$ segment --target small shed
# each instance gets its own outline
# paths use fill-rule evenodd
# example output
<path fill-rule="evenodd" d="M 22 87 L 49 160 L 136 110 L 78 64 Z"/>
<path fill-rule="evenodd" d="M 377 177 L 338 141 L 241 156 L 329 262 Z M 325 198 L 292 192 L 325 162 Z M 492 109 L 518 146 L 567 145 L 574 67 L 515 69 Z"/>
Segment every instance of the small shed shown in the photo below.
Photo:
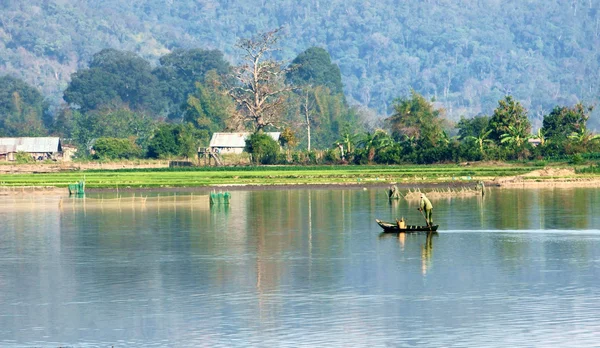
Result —
<path fill-rule="evenodd" d="M 16 138 L 0 138 L 0 160 L 11 161 L 15 161 L 17 152 L 21 152 L 26 153 L 32 156 L 35 160 L 62 159 L 62 147 L 60 138 L 56 137 L 20 137 Z"/>
<path fill-rule="evenodd" d="M 218 133 L 213 133 L 209 146 L 211 151 L 214 151 L 223 154 L 237 154 L 242 153 L 244 149 L 246 144 L 246 140 L 252 133 L 248 132 L 226 133 L 220 133 L 216 132 Z M 275 141 L 279 142 L 280 132 L 266 132 L 266 134 L 272 137 Z"/>
<path fill-rule="evenodd" d="M 528 138 L 528 143 L 534 147 L 535 147 L 541 144 L 542 142 L 543 141 L 539 138 L 530 138 L 529 140 Z"/>

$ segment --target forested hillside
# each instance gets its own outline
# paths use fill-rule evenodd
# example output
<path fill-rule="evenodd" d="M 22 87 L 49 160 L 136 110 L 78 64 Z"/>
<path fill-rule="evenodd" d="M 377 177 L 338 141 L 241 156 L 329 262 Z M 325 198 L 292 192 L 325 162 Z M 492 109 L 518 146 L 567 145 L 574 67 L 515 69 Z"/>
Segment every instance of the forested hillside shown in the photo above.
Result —
<path fill-rule="evenodd" d="M 438 102 L 451 118 L 457 119 L 462 115 L 490 114 L 505 95 L 510 94 L 526 108 L 535 128 L 541 126 L 542 115 L 549 113 L 555 105 L 573 105 L 579 101 L 596 105 L 599 99 L 600 51 L 600 0 L 547 1 L 541 0 L 420 0 L 399 1 L 329 0 L 233 1 L 229 0 L 0 0 L 0 75 L 8 73 L 38 87 L 53 105 L 57 105 L 74 72 L 87 66 L 93 55 L 105 48 L 131 51 L 152 62 L 177 48 L 219 49 L 231 64 L 239 63 L 240 53 L 235 47 L 236 40 L 284 25 L 285 32 L 280 41 L 281 59 L 291 60 L 310 46 L 324 47 L 341 70 L 346 97 L 349 103 L 367 106 L 389 116 L 394 98 L 408 96 L 411 89 Z M 590 120 L 590 127 L 597 129 L 598 119 L 596 109 Z"/>

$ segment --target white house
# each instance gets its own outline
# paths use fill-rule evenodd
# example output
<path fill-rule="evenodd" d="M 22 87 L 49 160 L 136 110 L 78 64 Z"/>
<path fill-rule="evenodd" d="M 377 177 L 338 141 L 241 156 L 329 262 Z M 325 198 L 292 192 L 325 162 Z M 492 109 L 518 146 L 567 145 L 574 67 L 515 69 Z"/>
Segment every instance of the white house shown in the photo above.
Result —
<path fill-rule="evenodd" d="M 60 138 L 56 137 L 20 137 L 16 138 L 0 138 L 0 160 L 11 161 L 16 161 L 16 154 L 19 152 L 27 153 L 36 160 L 45 160 L 49 159 L 56 160 L 71 160 L 63 157 L 63 150 Z"/>
<path fill-rule="evenodd" d="M 244 149 L 246 144 L 246 139 L 253 133 L 247 132 L 239 132 L 237 133 L 213 133 L 209 146 L 211 151 L 217 151 L 223 154 L 237 154 L 242 153 Z M 272 137 L 275 141 L 279 142 L 280 132 L 266 132 L 266 134 Z"/>

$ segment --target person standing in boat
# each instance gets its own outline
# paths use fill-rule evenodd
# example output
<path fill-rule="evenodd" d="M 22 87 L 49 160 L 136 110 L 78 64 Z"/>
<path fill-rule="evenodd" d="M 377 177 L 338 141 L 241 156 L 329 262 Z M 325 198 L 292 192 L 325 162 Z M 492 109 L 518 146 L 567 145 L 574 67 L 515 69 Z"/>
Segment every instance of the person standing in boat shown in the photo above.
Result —
<path fill-rule="evenodd" d="M 420 206 L 418 210 L 424 212 L 425 218 L 429 226 L 433 226 L 432 213 L 432 204 L 428 198 L 426 197 L 424 193 L 421 193 L 421 195 Z"/>

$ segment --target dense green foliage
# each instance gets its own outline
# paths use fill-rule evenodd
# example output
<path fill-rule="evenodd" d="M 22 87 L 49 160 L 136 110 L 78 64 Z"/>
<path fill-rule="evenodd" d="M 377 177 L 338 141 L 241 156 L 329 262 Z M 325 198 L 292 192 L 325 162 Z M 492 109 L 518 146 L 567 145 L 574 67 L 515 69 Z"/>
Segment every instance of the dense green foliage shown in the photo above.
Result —
<path fill-rule="evenodd" d="M 131 139 L 115 138 L 99 138 L 95 143 L 93 148 L 95 152 L 93 156 L 96 159 L 107 159 L 111 160 L 120 159 L 128 159 L 139 158 L 142 154 L 141 148 Z"/>
<path fill-rule="evenodd" d="M 18 79 L 8 76 L 0 77 L 0 136 L 41 136 L 46 134 L 46 128 L 44 125 L 44 116 L 47 106 L 42 95 L 38 90 Z"/>
<path fill-rule="evenodd" d="M 325 49 L 317 47 L 311 47 L 297 56 L 291 63 L 293 69 L 287 73 L 287 77 L 292 84 L 301 85 L 323 86 L 328 88 L 331 93 L 336 94 L 343 94 L 343 87 L 340 69 L 337 65 L 332 63 L 330 55 Z"/>
<path fill-rule="evenodd" d="M 460 139 L 465 139 L 471 136 L 476 137 L 480 135 L 485 132 L 488 127 L 490 119 L 488 116 L 476 116 L 469 119 L 465 118 L 461 118 L 456 127 L 459 129 L 458 135 Z"/>
<path fill-rule="evenodd" d="M 136 1 L 98 0 L 27 1 L 5 0 L 0 15 L 0 72 L 23 78 L 0 76 L 0 135 L 19 136 L 59 135 L 80 146 L 83 155 L 102 137 L 131 139 L 150 157 L 193 156 L 198 145 L 206 145 L 213 132 L 245 128 L 249 130 L 287 130 L 296 141 L 286 145 L 286 156 L 279 156 L 276 162 L 314 163 L 320 160 L 314 150 L 323 150 L 325 160 L 355 163 L 426 163 L 470 160 L 547 159 L 598 151 L 600 139 L 594 132 L 599 120 L 590 106 L 600 99 L 599 4 L 581 0 L 555 3 L 483 0 L 446 2 L 433 1 L 379 2 L 366 6 L 361 2 L 274 2 L 258 5 L 245 1 Z"/>
<path fill-rule="evenodd" d="M 430 145 L 435 143 L 442 130 L 441 125 L 441 110 L 436 108 L 421 95 L 417 94 L 413 90 L 411 98 L 400 98 L 396 100 L 393 105 L 394 113 L 386 120 L 389 124 L 393 135 L 396 138 L 404 137 L 422 141 Z"/>
<path fill-rule="evenodd" d="M 206 137 L 215 132 L 219 132 L 226 128 L 226 124 L 233 111 L 233 101 L 226 94 L 223 87 L 214 70 L 208 72 L 204 83 L 196 82 L 196 90 L 188 93 L 186 102 L 182 105 L 183 113 L 183 120 L 194 125 L 197 129 L 205 131 Z"/>
<path fill-rule="evenodd" d="M 70 76 L 79 66 L 85 65 L 93 54 L 107 47 L 135 52 L 152 62 L 178 48 L 220 49 L 236 65 L 240 59 L 234 45 L 238 39 L 284 25 L 288 34 L 282 41 L 280 57 L 290 61 L 301 52 L 314 46 L 326 48 L 340 68 L 348 99 L 386 114 L 394 98 L 409 95 L 411 88 L 428 97 L 435 96 L 453 119 L 490 112 L 504 95 L 511 94 L 524 102 L 537 129 L 544 113 L 558 105 L 572 105 L 580 100 L 593 105 L 599 100 L 600 58 L 598 22 L 600 3 L 586 0 L 548 2 L 540 0 L 526 1 L 467 0 L 451 1 L 377 1 L 365 6 L 364 1 L 279 1 L 257 4 L 251 1 L 169 1 L 67 0 L 57 1 L 35 0 L 3 0 L 0 16 L 0 72 L 16 74 L 48 95 L 57 103 Z"/>
<path fill-rule="evenodd" d="M 182 157 L 191 158 L 196 156 L 198 142 L 194 128 L 190 125 L 174 125 L 164 124 L 157 128 L 154 133 L 148 144 L 148 158 L 161 158 Z"/>
<path fill-rule="evenodd" d="M 65 101 L 78 107 L 84 112 L 114 105 L 125 105 L 134 110 L 144 110 L 158 113 L 162 108 L 158 87 L 158 79 L 153 75 L 149 62 L 130 52 L 119 51 L 112 49 L 104 49 L 93 56 L 88 69 L 79 70 L 73 75 L 70 83 L 64 94 Z"/>
<path fill-rule="evenodd" d="M 262 164 L 275 164 L 277 160 L 277 154 L 279 151 L 279 144 L 270 136 L 265 133 L 261 132 L 257 132 L 252 134 L 246 141 L 245 151 L 252 155 L 252 159 L 255 164 L 261 163 Z"/>
<path fill-rule="evenodd" d="M 360 111 L 356 108 L 347 106 L 343 94 L 333 94 L 327 87 L 318 85 L 319 86 L 306 86 L 297 90 L 295 95 L 290 98 L 295 104 L 291 109 L 292 111 L 288 117 L 287 122 L 293 126 L 299 143 L 299 147 L 310 149 L 322 149 L 330 147 L 335 142 L 345 133 L 359 133 L 365 130 L 365 120 L 361 118 Z M 309 127 L 311 136 L 311 147 L 308 148 L 308 137 Z"/>
<path fill-rule="evenodd" d="M 600 174 L 600 165 L 596 164 L 597 165 L 592 165 L 588 167 L 583 168 L 576 170 L 577 173 L 582 174 Z"/>
<path fill-rule="evenodd" d="M 151 136 L 155 126 L 153 122 L 143 113 L 139 112 L 134 112 L 126 108 L 107 108 L 83 113 L 76 111 L 63 111 L 63 116 L 58 120 L 62 120 L 63 124 L 68 125 L 66 132 L 70 129 L 70 133 L 66 134 L 66 137 L 71 139 L 80 146 L 81 153 L 85 153 L 93 144 L 96 139 L 101 137 L 122 138 L 134 137 L 140 146 L 146 146 L 149 137 Z"/>
<path fill-rule="evenodd" d="M 193 49 L 189 50 L 177 49 L 172 52 L 159 58 L 160 65 L 152 72 L 158 79 L 164 103 L 164 109 L 162 113 L 167 115 L 171 119 L 180 119 L 182 114 L 182 105 L 186 103 L 188 95 L 195 92 L 195 83 L 205 83 L 205 76 L 210 71 L 214 72 L 211 80 L 216 81 L 218 76 L 226 76 L 230 71 L 230 64 L 224 59 L 222 51 L 212 50 Z"/>
<path fill-rule="evenodd" d="M 591 110 L 591 108 L 586 108 L 580 103 L 571 108 L 569 107 L 561 107 L 557 106 L 544 118 L 542 127 L 541 129 L 546 138 L 557 139 L 562 138 L 564 139 L 573 133 L 584 127 L 589 116 L 588 114 Z"/>

